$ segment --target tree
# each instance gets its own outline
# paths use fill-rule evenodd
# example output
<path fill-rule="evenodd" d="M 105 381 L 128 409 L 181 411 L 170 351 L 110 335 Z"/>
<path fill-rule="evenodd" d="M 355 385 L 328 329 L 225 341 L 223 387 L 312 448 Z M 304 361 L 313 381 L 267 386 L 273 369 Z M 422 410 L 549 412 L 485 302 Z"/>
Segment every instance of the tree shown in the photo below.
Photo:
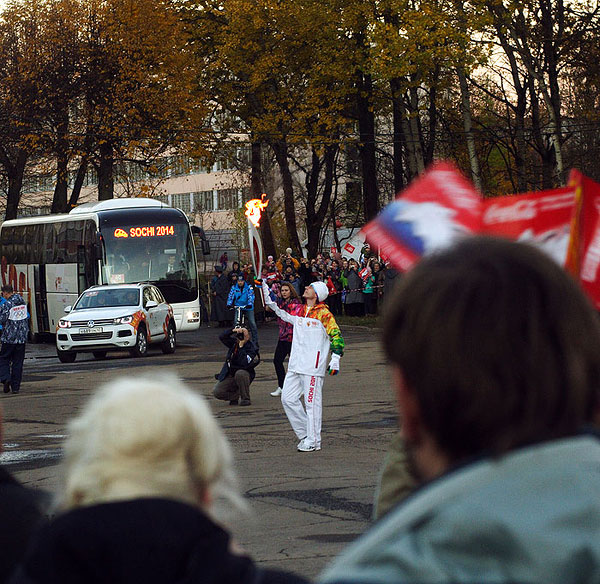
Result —
<path fill-rule="evenodd" d="M 5 10 L 0 21 L 0 163 L 7 177 L 8 186 L 5 219 L 16 218 L 20 199 L 25 169 L 28 162 L 38 150 L 40 145 L 38 139 L 40 124 L 39 112 L 41 89 L 39 62 L 42 32 L 37 14 L 38 1 L 15 3 Z"/>
<path fill-rule="evenodd" d="M 321 227 L 324 216 L 321 210 L 322 196 L 332 192 L 330 187 L 321 189 L 317 183 L 332 180 L 323 165 L 324 153 L 329 143 L 339 139 L 339 126 L 349 122 L 343 114 L 347 104 L 336 75 L 342 64 L 336 62 L 340 57 L 340 39 L 323 5 L 312 0 L 290 3 L 268 1 L 230 0 L 226 3 L 208 2 L 192 2 L 187 5 L 186 16 L 203 67 L 200 78 L 211 91 L 220 107 L 230 115 L 224 119 L 226 128 L 237 122 L 239 131 L 244 130 L 272 149 L 282 178 L 285 216 L 292 248 L 300 250 L 297 222 L 297 213 L 305 214 L 312 230 Z M 311 178 L 299 195 L 294 189 L 292 166 L 303 169 Z M 311 245 L 318 245 L 319 237 L 310 236 Z M 303 209 L 298 209 L 298 199 L 306 202 Z M 328 210 L 328 200 L 323 204 Z M 321 222 L 316 228 L 314 221 Z"/>
<path fill-rule="evenodd" d="M 173 4 L 166 0 L 89 0 L 89 12 L 82 28 L 86 46 L 85 104 L 97 145 L 97 158 L 99 199 L 112 198 L 114 182 L 113 171 L 115 159 L 144 155 L 146 159 L 155 157 L 168 149 L 180 145 L 181 138 L 180 127 L 203 126 L 208 113 L 204 95 L 192 91 L 194 67 L 181 22 Z"/>

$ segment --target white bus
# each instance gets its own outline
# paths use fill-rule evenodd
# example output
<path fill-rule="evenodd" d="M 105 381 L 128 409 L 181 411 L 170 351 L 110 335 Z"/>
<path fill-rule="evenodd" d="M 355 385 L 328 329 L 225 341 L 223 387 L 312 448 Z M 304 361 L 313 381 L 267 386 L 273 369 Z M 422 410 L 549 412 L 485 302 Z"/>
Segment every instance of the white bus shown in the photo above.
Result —
<path fill-rule="evenodd" d="M 73 305 L 79 294 L 92 285 L 146 282 L 154 283 L 172 306 L 178 331 L 194 330 L 200 327 L 199 289 L 195 247 L 188 219 L 183 212 L 155 200 L 139 198 L 122 198 L 79 205 L 68 214 L 42 216 L 5 221 L 0 228 L 1 279 L 3 284 L 9 284 L 25 298 L 31 315 L 31 331 L 34 338 L 45 333 L 55 333 L 58 321 L 63 315 L 65 306 Z"/>

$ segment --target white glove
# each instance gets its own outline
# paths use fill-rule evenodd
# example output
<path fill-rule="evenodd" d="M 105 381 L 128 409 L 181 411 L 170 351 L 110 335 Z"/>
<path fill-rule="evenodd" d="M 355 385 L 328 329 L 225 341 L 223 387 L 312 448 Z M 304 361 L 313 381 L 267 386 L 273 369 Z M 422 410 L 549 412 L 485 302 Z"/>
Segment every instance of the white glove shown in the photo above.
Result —
<path fill-rule="evenodd" d="M 340 356 L 337 354 L 333 353 L 331 356 L 330 363 L 329 361 L 328 371 L 329 375 L 335 375 L 339 372 L 340 366 Z"/>
<path fill-rule="evenodd" d="M 270 292 L 267 284 L 265 280 L 263 280 L 262 283 L 262 287 L 263 297 L 266 305 L 270 307 L 274 304 L 277 305 L 273 301 L 270 296 Z"/>

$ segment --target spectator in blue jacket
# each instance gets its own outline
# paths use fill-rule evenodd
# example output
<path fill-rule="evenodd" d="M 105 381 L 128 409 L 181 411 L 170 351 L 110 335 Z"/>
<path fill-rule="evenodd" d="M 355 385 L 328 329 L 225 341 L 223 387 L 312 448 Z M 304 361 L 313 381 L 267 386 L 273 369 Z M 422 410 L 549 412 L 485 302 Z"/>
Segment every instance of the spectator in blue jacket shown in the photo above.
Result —
<path fill-rule="evenodd" d="M 234 327 L 240 326 L 244 322 L 240 322 L 242 319 L 243 314 L 250 328 L 251 336 L 254 345 L 258 350 L 258 333 L 254 313 L 254 305 L 255 297 L 253 287 L 247 283 L 242 274 L 238 274 L 236 283 L 232 285 L 228 298 L 227 306 L 234 309 L 235 316 L 234 321 Z M 237 307 L 241 310 L 236 310 Z"/>

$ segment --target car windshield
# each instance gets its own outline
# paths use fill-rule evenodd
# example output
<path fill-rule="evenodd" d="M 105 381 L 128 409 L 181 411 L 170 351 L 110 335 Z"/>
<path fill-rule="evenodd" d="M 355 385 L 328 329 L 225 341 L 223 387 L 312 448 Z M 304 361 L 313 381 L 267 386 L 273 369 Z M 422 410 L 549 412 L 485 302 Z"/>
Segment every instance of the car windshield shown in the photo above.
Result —
<path fill-rule="evenodd" d="M 108 289 L 106 290 L 92 290 L 84 292 L 75 305 L 73 310 L 78 310 L 94 308 L 129 306 L 137 306 L 139 303 L 139 290 L 135 289 L 128 289 L 124 290 L 114 289 Z"/>

